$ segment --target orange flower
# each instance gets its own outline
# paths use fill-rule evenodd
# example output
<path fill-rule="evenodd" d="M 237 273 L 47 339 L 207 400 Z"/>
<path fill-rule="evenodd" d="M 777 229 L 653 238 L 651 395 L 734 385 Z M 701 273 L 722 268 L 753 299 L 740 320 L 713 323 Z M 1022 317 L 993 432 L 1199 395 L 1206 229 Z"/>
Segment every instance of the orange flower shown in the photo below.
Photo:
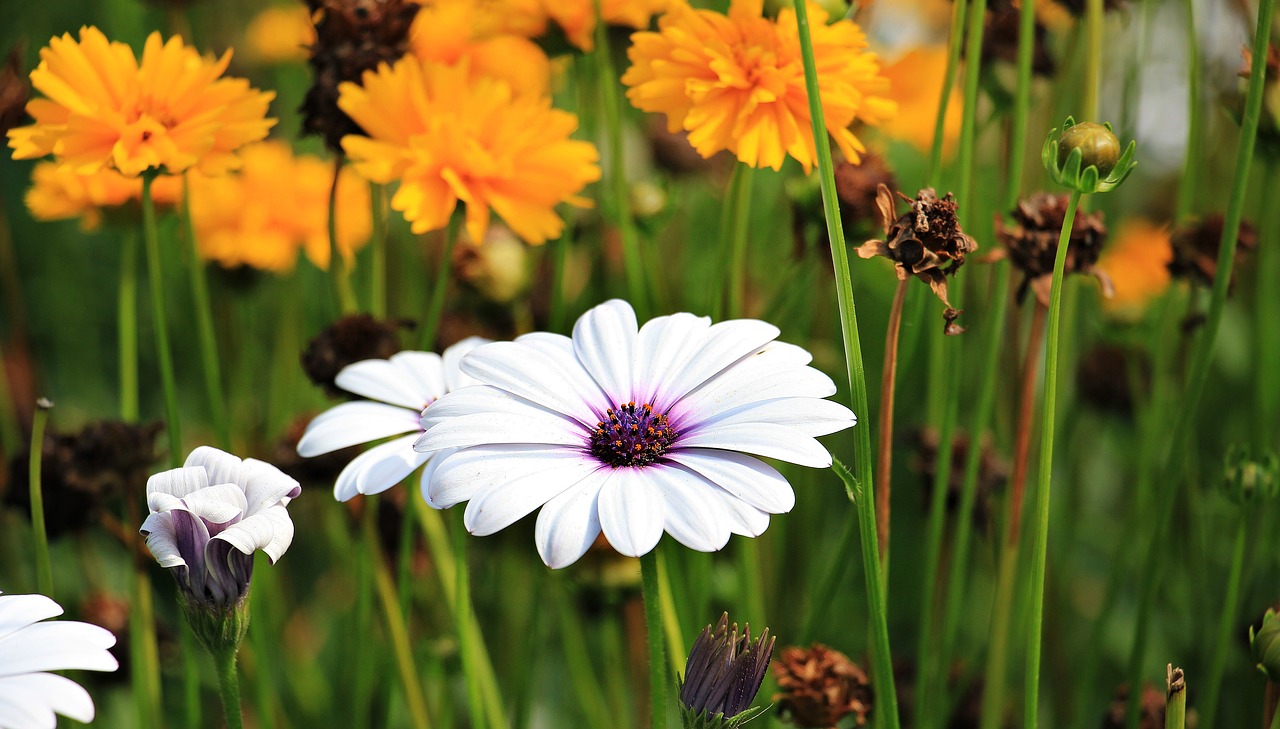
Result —
<path fill-rule="evenodd" d="M 691 145 L 706 158 L 726 148 L 749 166 L 779 169 L 788 153 L 809 170 L 816 157 L 794 10 L 783 9 L 775 22 L 761 16 L 762 0 L 733 0 L 727 16 L 707 10 L 694 10 L 683 0 L 673 0 L 673 8 L 659 20 L 660 32 L 637 32 L 628 53 L 633 64 L 622 77 L 633 105 L 645 111 L 666 113 L 669 131 L 687 130 Z M 848 127 L 856 120 L 877 125 L 894 115 L 897 106 L 888 98 L 889 82 L 881 73 L 875 55 L 868 52 L 865 34 L 851 21 L 843 20 L 827 25 L 827 15 L 817 4 L 809 3 L 809 16 L 824 113 L 830 135 L 848 160 L 856 163 L 865 147 Z"/>
<path fill-rule="evenodd" d="M 906 141 L 925 152 L 931 148 L 947 59 L 947 49 L 943 46 L 930 46 L 912 49 L 884 68 L 884 75 L 890 82 L 890 96 L 898 105 L 898 113 L 892 124 L 884 125 L 883 132 L 888 136 Z M 944 153 L 949 153 L 959 136 L 962 112 L 959 94 L 953 90 L 944 120 L 943 147 Z"/>
<path fill-rule="evenodd" d="M 466 203 L 467 229 L 473 240 L 483 240 L 492 209 L 526 242 L 537 244 L 559 235 L 564 225 L 554 208 L 560 203 L 586 204 L 575 195 L 587 184 L 600 178 L 596 148 L 587 142 L 570 139 L 578 124 L 575 115 L 552 108 L 548 99 L 514 92 L 509 85 L 492 78 L 474 76 L 465 62 L 451 68 L 407 58 L 364 75 L 363 87 L 348 83 L 340 87 L 339 107 L 370 135 L 344 137 L 343 147 L 361 176 L 378 183 L 400 182 L 390 206 L 404 213 L 416 234 L 445 227 L 459 201 Z"/>
<path fill-rule="evenodd" d="M 1123 223 L 1113 237 L 1113 242 L 1102 254 L 1096 266 L 1109 276 L 1114 286 L 1114 295 L 1103 303 L 1109 312 L 1124 316 L 1138 315 L 1145 306 L 1168 287 L 1170 280 L 1168 265 L 1173 257 L 1169 229 L 1142 218 L 1132 218 Z"/>
<path fill-rule="evenodd" d="M 333 163 L 309 155 L 294 156 L 288 144 L 272 141 L 246 147 L 242 150 L 243 166 L 238 174 L 211 177 L 191 175 L 191 211 L 200 255 L 225 267 L 247 266 L 274 272 L 287 272 L 294 267 L 300 248 L 320 269 L 328 267 L 330 254 L 327 226 L 328 202 L 334 171 Z M 348 169 L 339 179 L 337 205 L 338 244 L 348 262 L 368 240 L 371 232 L 370 197 L 367 184 Z"/>
<path fill-rule="evenodd" d="M 500 30 L 505 27 L 523 27 L 501 25 L 491 18 L 487 5 L 452 0 L 425 5 L 416 16 L 410 30 L 410 49 L 412 54 L 424 61 L 453 65 L 465 62 L 476 76 L 492 76 L 504 81 L 517 91 L 539 95 L 547 92 L 550 76 L 550 64 L 544 52 L 527 37 Z M 545 20 L 540 23 L 538 33 L 545 25 Z"/>
<path fill-rule="evenodd" d="M 316 32 L 308 9 L 299 3 L 295 5 L 269 7 L 263 10 L 251 20 L 245 31 L 245 41 L 249 55 L 258 62 L 267 64 L 304 63 L 308 57 L 308 48 L 316 42 Z"/>
<path fill-rule="evenodd" d="M 561 27 L 569 41 L 575 46 L 585 51 L 593 51 L 596 20 L 595 0 L 543 0 L 547 15 Z M 653 16 L 665 12 L 671 4 L 671 0 L 600 0 L 600 14 L 607 24 L 626 26 L 637 29 L 647 28 Z"/>
<path fill-rule="evenodd" d="M 235 150 L 247 143 L 264 138 L 275 121 L 264 118 L 273 93 L 255 91 L 243 79 L 221 78 L 230 60 L 230 51 L 217 60 L 205 59 L 175 36 L 165 43 L 157 32 L 148 36 L 140 63 L 127 45 L 109 41 L 97 28 L 84 27 L 77 42 L 69 33 L 53 39 L 41 52 L 41 63 L 31 74 L 32 85 L 49 98 L 31 100 L 27 107 L 36 124 L 11 130 L 7 135 L 16 159 L 31 159 L 51 154 L 80 173 L 91 173 L 108 166 L 131 178 L 153 168 L 176 174 L 194 166 L 214 175 L 236 166 Z"/>
<path fill-rule="evenodd" d="M 72 168 L 52 162 L 39 162 L 32 171 L 32 184 L 24 198 L 27 207 L 34 219 L 45 221 L 79 218 L 83 230 L 96 230 L 110 209 L 132 204 L 140 204 L 142 184 L 141 178 L 128 178 L 113 170 L 105 168 L 89 174 L 78 174 Z M 159 176 L 153 185 L 152 192 L 153 201 L 159 206 L 173 206 L 181 199 L 181 179 L 170 176 Z"/>

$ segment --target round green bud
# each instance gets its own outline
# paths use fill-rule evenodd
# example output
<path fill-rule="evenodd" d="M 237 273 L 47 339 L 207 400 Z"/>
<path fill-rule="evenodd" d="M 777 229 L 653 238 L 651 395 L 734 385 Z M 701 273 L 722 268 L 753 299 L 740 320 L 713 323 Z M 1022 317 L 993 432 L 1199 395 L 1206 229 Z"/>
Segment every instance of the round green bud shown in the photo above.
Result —
<path fill-rule="evenodd" d="M 1274 609 L 1268 609 L 1264 616 L 1261 629 L 1256 631 L 1250 627 L 1250 643 L 1252 654 L 1259 670 L 1266 675 L 1271 682 L 1280 684 L 1280 616 Z"/>
<path fill-rule="evenodd" d="M 1228 497 L 1239 505 L 1273 498 L 1280 496 L 1280 463 L 1273 453 L 1268 453 L 1260 457 L 1254 457 L 1247 448 L 1236 446 L 1229 450 L 1224 466 L 1224 486 Z"/>
<path fill-rule="evenodd" d="M 1099 177 L 1105 178 L 1114 168 L 1121 155 L 1122 150 L 1119 140 L 1112 130 L 1104 125 L 1091 122 L 1080 122 L 1064 130 L 1058 142 L 1058 166 L 1065 165 L 1067 158 L 1073 149 L 1078 149 L 1082 152 L 1081 170 L 1093 165 L 1097 168 Z"/>

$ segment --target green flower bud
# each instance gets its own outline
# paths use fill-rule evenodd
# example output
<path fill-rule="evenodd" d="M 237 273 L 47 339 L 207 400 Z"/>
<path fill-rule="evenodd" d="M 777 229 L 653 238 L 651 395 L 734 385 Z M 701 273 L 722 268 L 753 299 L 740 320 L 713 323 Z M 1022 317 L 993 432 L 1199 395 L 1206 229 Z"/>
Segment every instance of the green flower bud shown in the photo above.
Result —
<path fill-rule="evenodd" d="M 1268 609 L 1264 616 L 1261 629 L 1257 631 L 1250 627 L 1250 644 L 1253 657 L 1257 664 L 1258 669 L 1273 683 L 1280 683 L 1280 615 L 1273 609 Z"/>
<path fill-rule="evenodd" d="M 1042 163 L 1053 180 L 1066 187 L 1084 194 L 1110 191 L 1123 182 L 1136 166 L 1134 158 L 1136 143 L 1131 141 L 1121 154 L 1119 141 L 1109 123 L 1099 124 L 1090 122 L 1076 123 L 1072 117 L 1067 117 L 1061 130 L 1055 129 L 1050 132 L 1042 149 Z"/>
<path fill-rule="evenodd" d="M 213 656 L 221 655 L 228 651 L 235 652 L 247 633 L 250 617 L 248 595 L 233 605 L 224 607 L 194 599 L 181 592 L 179 601 L 184 617 L 198 640 Z"/>
<path fill-rule="evenodd" d="M 1252 457 L 1248 448 L 1236 446 L 1230 449 L 1225 459 L 1224 470 L 1224 487 L 1229 498 L 1238 504 L 1273 498 L 1280 494 L 1280 466 L 1274 453 L 1268 453 L 1258 460 Z"/>
<path fill-rule="evenodd" d="M 1109 126 L 1088 122 L 1082 122 L 1065 129 L 1058 142 L 1058 165 L 1065 165 L 1068 156 L 1073 149 L 1080 149 L 1082 157 L 1081 163 L 1084 167 L 1095 166 L 1100 176 L 1105 177 L 1113 170 L 1121 154 L 1120 141 Z"/>

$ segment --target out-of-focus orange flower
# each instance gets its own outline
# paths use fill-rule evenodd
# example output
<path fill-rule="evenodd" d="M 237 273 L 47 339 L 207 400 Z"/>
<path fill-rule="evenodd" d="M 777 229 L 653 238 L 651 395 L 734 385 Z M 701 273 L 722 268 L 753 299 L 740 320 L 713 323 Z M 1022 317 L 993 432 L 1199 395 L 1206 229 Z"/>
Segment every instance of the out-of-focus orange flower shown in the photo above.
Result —
<path fill-rule="evenodd" d="M 241 152 L 244 164 L 238 174 L 210 177 L 191 174 L 191 211 L 200 255 L 225 267 L 247 266 L 276 273 L 293 269 L 300 249 L 305 251 L 309 259 L 321 268 L 327 268 L 330 257 L 328 234 L 328 202 L 334 171 L 333 163 L 309 155 L 295 156 L 286 143 L 271 141 L 247 147 Z M 348 261 L 368 241 L 371 231 L 370 195 L 368 185 L 353 172 L 345 169 L 339 180 L 336 215 L 339 248 Z"/>
<path fill-rule="evenodd" d="M 217 60 L 205 59 L 175 36 L 165 43 L 158 32 L 148 36 L 140 63 L 127 45 L 109 41 L 96 27 L 84 27 L 78 41 L 69 34 L 53 38 L 41 52 L 41 63 L 31 74 L 32 85 L 47 97 L 34 99 L 26 107 L 36 124 L 13 129 L 7 134 L 16 159 L 32 159 L 51 154 L 80 173 L 91 173 L 108 166 L 131 178 L 153 168 L 176 174 L 194 166 L 209 174 L 218 174 L 239 165 L 235 152 L 241 145 L 264 138 L 275 121 L 264 118 L 273 93 L 256 91 L 243 79 L 221 78 L 230 60 L 230 51 Z"/>
<path fill-rule="evenodd" d="M 356 170 L 365 178 L 380 183 L 400 182 L 390 206 L 404 213 L 416 234 L 445 227 L 459 200 L 466 205 L 466 227 L 473 240 L 483 240 L 492 210 L 524 241 L 537 244 L 559 235 L 564 225 L 554 208 L 560 203 L 586 204 L 575 195 L 587 184 L 599 179 L 598 154 L 593 144 L 569 138 L 578 125 L 576 115 L 552 108 L 548 98 L 514 92 L 509 85 L 491 77 L 475 77 L 465 63 L 450 67 L 407 58 L 364 75 L 363 86 L 347 83 L 340 87 L 339 107 L 365 130 L 369 136 L 348 135 L 342 143 Z"/>
<path fill-rule="evenodd" d="M 1113 236 L 1113 241 L 1102 254 L 1096 266 L 1110 278 L 1114 287 L 1114 295 L 1103 303 L 1108 312 L 1123 316 L 1140 314 L 1143 308 L 1168 287 L 1170 280 L 1168 265 L 1173 257 L 1169 229 L 1142 218 L 1131 218 L 1123 223 Z"/>
<path fill-rule="evenodd" d="M 111 209 L 131 204 L 141 204 L 142 178 L 127 178 L 114 170 L 104 168 L 88 174 L 79 174 L 70 167 L 47 161 L 36 164 L 32 174 L 32 185 L 24 196 L 25 203 L 33 218 L 44 221 L 64 220 L 78 218 L 83 230 L 95 230 L 100 226 L 105 215 L 110 214 Z M 181 198 L 181 178 L 166 175 L 158 177 L 153 184 L 152 197 L 156 206 L 174 206 Z"/>
<path fill-rule="evenodd" d="M 308 59 L 308 48 L 316 42 L 315 28 L 307 8 L 301 4 L 286 6 L 267 7 L 251 20 L 245 32 L 246 54 L 260 63 L 269 64 L 302 63 Z"/>
<path fill-rule="evenodd" d="M 550 64 L 544 52 L 528 38 L 512 29 L 541 32 L 545 27 L 545 16 L 539 24 L 507 22 L 498 22 L 489 3 L 453 0 L 437 0 L 424 5 L 415 18 L 410 30 L 410 49 L 412 54 L 424 61 L 453 65 L 466 63 L 475 76 L 488 76 L 502 80 L 518 92 L 539 95 L 547 92 L 550 76 Z M 529 8 L 511 7 L 511 13 L 528 20 L 532 14 L 542 17 L 540 7 Z"/>
<path fill-rule="evenodd" d="M 889 97 L 898 104 L 898 114 L 892 122 L 881 129 L 888 136 L 906 141 L 922 150 L 929 150 L 932 146 L 937 113 L 943 85 L 943 78 L 948 56 L 946 46 L 931 46 L 912 49 L 885 67 L 883 73 L 890 83 Z M 944 155 L 953 149 L 959 136 L 962 112 L 959 94 L 953 90 L 944 120 L 943 139 Z"/>
<path fill-rule="evenodd" d="M 627 97 L 641 110 L 666 114 L 670 131 L 687 130 L 691 145 L 706 158 L 725 148 L 749 166 L 779 169 L 788 154 L 796 159 L 808 170 L 816 159 L 794 10 L 783 9 L 775 22 L 761 16 L 762 0 L 733 0 L 727 15 L 692 8 L 683 0 L 673 0 L 672 9 L 659 20 L 659 32 L 637 32 L 628 53 L 632 64 L 621 80 L 630 87 Z M 853 21 L 843 20 L 827 25 L 827 15 L 817 4 L 809 3 L 809 16 L 824 114 L 831 136 L 847 159 L 856 163 L 865 147 L 848 127 L 855 121 L 880 125 L 897 111 L 875 55 L 867 51 L 866 35 Z"/>
<path fill-rule="evenodd" d="M 594 34 L 596 26 L 596 0 L 543 0 L 546 12 L 563 30 L 567 39 L 575 46 L 588 52 L 594 49 Z M 637 29 L 647 28 L 652 17 L 665 11 L 673 4 L 672 0 L 600 0 L 600 15 L 607 24 L 626 26 Z"/>

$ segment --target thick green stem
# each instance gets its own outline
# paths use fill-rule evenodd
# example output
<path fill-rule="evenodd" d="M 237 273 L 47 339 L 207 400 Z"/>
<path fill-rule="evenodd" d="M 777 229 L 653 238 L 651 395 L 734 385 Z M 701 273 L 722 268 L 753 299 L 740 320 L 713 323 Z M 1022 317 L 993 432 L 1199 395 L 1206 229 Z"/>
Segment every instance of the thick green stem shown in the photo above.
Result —
<path fill-rule="evenodd" d="M 164 294 L 163 275 L 155 210 L 152 194 L 152 186 L 156 173 L 144 173 L 143 178 L 142 200 L 144 237 L 148 266 L 149 287 L 153 314 L 153 328 L 155 335 L 156 353 L 159 365 L 166 410 L 170 465 L 175 468 L 180 467 L 183 459 L 181 448 L 181 436 L 176 381 L 170 346 Z"/>
<path fill-rule="evenodd" d="M 237 648 L 228 648 L 218 652 L 213 655 L 227 729 L 243 729 L 243 720 L 241 706 L 237 667 Z"/>
<path fill-rule="evenodd" d="M 200 253 L 190 209 L 190 175 L 184 175 L 182 202 L 189 256 L 188 265 L 189 282 L 197 321 L 198 338 L 207 398 L 213 427 L 219 446 L 224 449 L 231 449 L 226 401 L 224 394 L 211 306 L 204 266 Z"/>
<path fill-rule="evenodd" d="M 1226 590 L 1216 636 L 1209 672 L 1206 676 L 1204 699 L 1200 706 L 1199 713 L 1210 726 L 1218 726 L 1216 712 L 1221 691 L 1221 681 L 1225 668 L 1228 653 L 1233 644 L 1231 637 L 1238 606 L 1246 543 L 1247 529 L 1247 520 L 1244 514 L 1238 514 L 1237 526 Z"/>
<path fill-rule="evenodd" d="M 120 278 L 117 306 L 117 327 L 120 409 L 120 418 L 126 422 L 137 422 L 139 415 L 138 353 L 137 328 L 137 274 L 138 240 L 135 231 L 125 231 L 122 239 Z"/>
<path fill-rule="evenodd" d="M 461 221 L 457 215 L 451 217 L 445 231 L 444 246 L 437 264 L 436 274 L 432 290 L 426 318 L 422 325 L 421 346 L 425 351 L 434 351 L 436 347 L 435 341 L 443 311 L 452 268 L 452 255 L 461 232 Z"/>
<path fill-rule="evenodd" d="M 386 187 L 379 184 L 370 184 L 372 223 L 370 269 L 370 313 L 377 318 L 385 318 L 388 310 L 387 274 L 387 251 L 388 245 L 387 222 L 387 208 L 385 203 Z"/>
<path fill-rule="evenodd" d="M 329 271 L 335 305 L 340 315 L 354 314 L 359 308 L 351 283 L 348 269 L 339 243 L 337 221 L 337 212 L 338 186 L 345 159 L 344 154 L 338 153 L 334 161 L 333 179 L 329 191 L 327 220 L 330 254 Z"/>
<path fill-rule="evenodd" d="M 963 45 L 963 34 L 968 4 L 968 0 L 955 0 L 953 8 L 953 15 L 949 36 L 948 55 L 935 122 L 933 138 L 925 180 L 928 186 L 937 186 L 942 160 L 946 116 Z"/>
<path fill-rule="evenodd" d="M 43 595 L 53 598 L 53 582 L 43 503 L 42 476 L 42 459 L 45 427 L 52 404 L 44 398 L 40 398 L 35 409 L 29 455 L 29 493 L 38 590 Z"/>
<path fill-rule="evenodd" d="M 836 279 L 836 290 L 853 411 L 864 417 L 869 412 L 865 371 L 859 337 L 848 257 L 835 188 L 834 170 L 820 94 L 806 4 L 803 0 L 794 0 L 813 135 L 817 152 L 819 173 L 828 235 Z M 862 557 L 873 640 L 872 651 L 875 683 L 880 687 L 879 713 L 884 716 L 889 729 L 899 729 L 899 719 L 884 598 L 883 575 L 878 557 L 876 539 L 877 527 L 874 509 L 873 454 L 868 424 L 864 422 L 855 428 L 856 448 L 855 457 L 856 477 L 845 469 L 836 469 L 846 480 L 851 496 L 855 496 L 855 515 L 859 522 Z"/>
<path fill-rule="evenodd" d="M 667 674 L 662 623 L 659 573 L 655 548 L 640 557 L 649 661 L 650 725 L 651 729 L 665 729 L 667 716 Z"/>
<path fill-rule="evenodd" d="M 1042 640 L 1043 603 L 1051 495 L 1052 457 L 1056 408 L 1062 301 L 1062 287 L 1070 235 L 1081 196 L 1080 191 L 1072 191 L 1059 238 L 1054 268 L 1048 314 L 1039 470 L 1036 499 L 1037 519 L 1034 524 L 1031 570 L 1031 611 L 1029 620 L 1026 670 L 1027 680 L 1024 709 L 1024 728 L 1035 729 L 1038 719 L 1040 664 Z"/>

